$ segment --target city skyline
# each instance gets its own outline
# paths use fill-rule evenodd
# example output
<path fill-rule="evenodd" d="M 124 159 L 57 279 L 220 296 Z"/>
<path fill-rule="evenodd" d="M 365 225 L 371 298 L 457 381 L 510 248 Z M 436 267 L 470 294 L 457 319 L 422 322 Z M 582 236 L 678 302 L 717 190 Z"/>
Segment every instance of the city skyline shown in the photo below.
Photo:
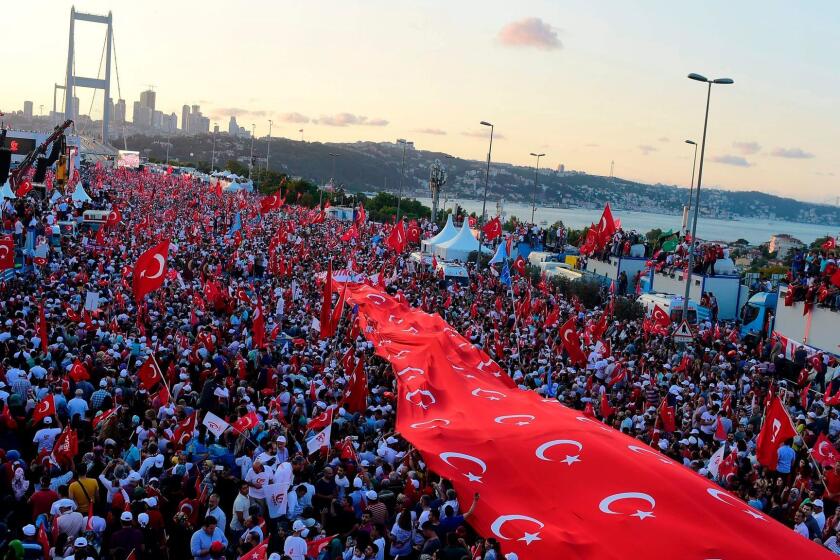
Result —
<path fill-rule="evenodd" d="M 230 12 L 219 2 L 125 5 L 92 0 L 75 2 L 76 10 L 98 13 L 114 10 L 115 50 L 119 61 L 120 91 L 112 85 L 112 100 L 125 99 L 129 112 L 142 91 L 154 89 L 163 115 L 177 114 L 179 130 L 183 104 L 200 105 L 210 123 L 225 131 L 231 115 L 249 132 L 254 122 L 257 136 L 265 136 L 273 119 L 272 135 L 296 139 L 304 127 L 306 139 L 327 142 L 412 140 L 422 149 L 437 150 L 477 161 L 487 157 L 487 129 L 477 123 L 485 119 L 496 124 L 492 159 L 522 165 L 532 164 L 530 151 L 546 152 L 542 165 L 582 170 L 606 176 L 614 159 L 616 176 L 652 183 L 689 185 L 692 153 L 682 140 L 700 140 L 706 88 L 685 78 L 690 71 L 735 79 L 735 85 L 713 90 L 703 185 L 736 190 L 759 190 L 810 201 L 834 203 L 839 169 L 831 154 L 840 129 L 831 109 L 840 89 L 828 46 L 839 41 L 828 32 L 840 15 L 835 5 L 789 7 L 779 2 L 730 4 L 715 1 L 694 7 L 655 2 L 641 5 L 531 2 L 515 6 L 491 1 L 478 17 L 471 2 L 400 7 L 374 2 L 305 6 L 289 3 L 254 2 L 247 12 Z M 12 13 L 9 45 L 15 45 L 8 62 L 18 78 L 0 93 L 0 111 L 19 111 L 27 100 L 51 110 L 52 83 L 63 81 L 70 2 L 60 1 L 45 12 L 20 4 Z M 77 75 L 96 76 L 103 34 L 77 32 Z M 39 50 L 24 49 L 32 20 L 47 34 L 39 37 Z M 175 35 L 148 31 L 187 18 L 191 22 Z M 82 114 L 91 105 L 90 90 L 78 91 Z M 101 118 L 100 91 L 91 116 Z"/>

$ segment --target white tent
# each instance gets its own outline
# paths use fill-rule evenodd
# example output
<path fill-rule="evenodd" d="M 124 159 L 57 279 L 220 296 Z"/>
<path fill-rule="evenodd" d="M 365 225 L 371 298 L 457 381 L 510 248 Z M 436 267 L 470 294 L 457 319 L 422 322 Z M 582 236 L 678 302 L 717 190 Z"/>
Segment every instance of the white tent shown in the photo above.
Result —
<path fill-rule="evenodd" d="M 449 214 L 444 228 L 434 236 L 428 239 L 421 241 L 421 251 L 425 253 L 433 253 L 435 246 L 451 240 L 457 235 L 458 231 L 455 227 L 452 221 L 452 215 Z"/>
<path fill-rule="evenodd" d="M 16 197 L 14 193 L 11 188 L 10 182 L 7 180 L 0 190 L 0 199 L 4 199 L 6 198 L 11 199 L 15 199 Z"/>
<path fill-rule="evenodd" d="M 77 182 L 74 192 L 72 194 L 72 200 L 75 202 L 90 202 L 91 199 L 82 186 L 81 182 Z"/>
<path fill-rule="evenodd" d="M 437 256 L 449 261 L 454 260 L 467 261 L 470 253 L 479 250 L 479 243 L 470 228 L 466 218 L 460 230 L 455 237 L 434 247 L 434 252 Z M 485 252 L 490 252 L 485 247 Z"/>

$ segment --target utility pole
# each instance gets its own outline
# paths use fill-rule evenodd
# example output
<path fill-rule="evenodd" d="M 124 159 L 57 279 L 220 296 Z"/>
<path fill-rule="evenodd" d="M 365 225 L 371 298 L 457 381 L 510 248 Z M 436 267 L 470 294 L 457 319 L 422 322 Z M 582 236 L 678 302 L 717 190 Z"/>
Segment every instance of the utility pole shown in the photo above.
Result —
<path fill-rule="evenodd" d="M 266 171 L 270 170 L 269 169 L 270 150 L 271 140 L 272 129 L 273 121 L 269 119 L 269 125 L 268 140 L 266 156 Z"/>

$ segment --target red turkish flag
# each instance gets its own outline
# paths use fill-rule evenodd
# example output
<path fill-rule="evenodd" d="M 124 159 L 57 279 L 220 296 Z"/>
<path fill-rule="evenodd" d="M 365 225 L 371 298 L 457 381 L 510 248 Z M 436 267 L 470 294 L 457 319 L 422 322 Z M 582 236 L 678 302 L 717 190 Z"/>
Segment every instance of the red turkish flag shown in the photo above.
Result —
<path fill-rule="evenodd" d="M 256 348 L 261 348 L 265 346 L 266 332 L 264 315 L 261 300 L 258 299 L 253 314 L 252 324 L 253 336 L 253 346 Z"/>
<path fill-rule="evenodd" d="M 259 420 L 255 413 L 252 411 L 236 420 L 231 425 L 237 432 L 243 433 L 251 429 L 259 423 Z"/>
<path fill-rule="evenodd" d="M 724 425 L 722 421 L 722 416 L 718 415 L 716 423 L 716 428 L 713 438 L 719 441 L 725 441 L 727 438 L 727 433 Z"/>
<path fill-rule="evenodd" d="M 825 467 L 833 467 L 840 459 L 840 454 L 835 447 L 826 436 L 825 433 L 821 433 L 814 444 L 810 451 L 812 458 L 822 466 Z"/>
<path fill-rule="evenodd" d="M 367 380 L 364 368 L 364 358 L 362 357 L 357 362 L 348 382 L 342 401 L 342 405 L 346 405 L 347 410 L 352 413 L 363 413 L 367 407 Z"/>
<path fill-rule="evenodd" d="M 15 256 L 14 241 L 9 235 L 0 239 L 0 271 L 14 268 L 15 264 Z"/>
<path fill-rule="evenodd" d="M 615 413 L 615 408 L 611 407 L 606 393 L 603 392 L 600 405 L 600 413 L 601 417 L 605 420 L 611 416 Z"/>
<path fill-rule="evenodd" d="M 499 217 L 494 217 L 485 224 L 482 229 L 486 241 L 491 241 L 501 236 L 502 232 L 502 225 L 500 221 Z"/>
<path fill-rule="evenodd" d="M 658 412 L 659 418 L 661 422 L 663 431 L 665 431 L 670 433 L 676 430 L 675 410 L 673 406 L 667 406 L 667 399 L 663 399 L 659 407 Z"/>
<path fill-rule="evenodd" d="M 839 288 L 840 288 L 840 267 L 838 267 L 838 268 L 830 277 L 830 282 L 835 286 Z M 786 298 L 786 306 L 787 304 L 787 296 Z M 792 291 L 789 288 L 788 292 Z"/>
<path fill-rule="evenodd" d="M 38 529 L 36 538 L 37 542 L 41 545 L 43 554 L 44 560 L 48 560 L 51 558 L 50 551 L 51 546 L 49 537 L 46 531 L 46 524 L 42 523 L 38 525 Z M 57 523 L 55 525 L 57 528 Z"/>
<path fill-rule="evenodd" d="M 348 242 L 352 239 L 358 239 L 359 235 L 358 229 L 355 223 L 354 223 L 341 235 L 340 239 L 344 242 Z"/>
<path fill-rule="evenodd" d="M 72 380 L 77 383 L 81 381 L 90 379 L 89 373 L 84 365 L 80 360 L 76 359 L 73 363 L 69 371 L 69 375 Z"/>
<path fill-rule="evenodd" d="M 481 536 L 502 541 L 505 552 L 514 552 L 521 558 L 625 558 L 629 548 L 635 557 L 654 559 L 677 558 L 834 558 L 829 552 L 747 505 L 712 482 L 639 441 L 533 391 L 514 389 L 482 368 L 479 350 L 465 341 L 441 317 L 410 308 L 368 285 L 348 286 L 350 303 L 358 306 L 363 335 L 374 345 L 375 352 L 399 372 L 406 367 L 420 368 L 423 374 L 396 376 L 398 405 L 395 429 L 414 447 L 432 472 L 451 481 L 458 495 L 482 494 L 470 520 L 471 527 Z M 406 324 L 413 325 L 424 334 L 410 338 L 409 354 L 398 354 L 394 342 L 405 339 Z M 510 480 L 517 480 L 517 492 L 510 492 Z M 545 480 L 558 481 L 547 487 Z"/>
<path fill-rule="evenodd" d="M 408 225 L 406 233 L 407 241 L 411 243 L 420 243 L 420 238 L 421 232 L 418 224 L 416 220 L 411 220 Z"/>
<path fill-rule="evenodd" d="M 597 227 L 600 239 L 602 245 L 606 243 L 616 232 L 617 228 L 610 209 L 609 203 L 607 203 L 603 211 Z"/>
<path fill-rule="evenodd" d="M 834 237 L 828 237 L 826 241 L 822 243 L 821 248 L 828 251 L 836 248 L 836 241 Z"/>
<path fill-rule="evenodd" d="M 333 415 L 333 409 L 331 408 L 323 412 L 317 416 L 309 420 L 306 426 L 306 431 L 313 430 L 319 430 L 324 428 L 332 423 Z"/>
<path fill-rule="evenodd" d="M 120 210 L 117 208 L 113 208 L 109 213 L 106 219 L 105 225 L 109 227 L 113 227 L 119 224 L 122 220 L 122 216 Z"/>
<path fill-rule="evenodd" d="M 670 317 L 666 311 L 656 304 L 651 314 L 651 318 L 654 322 L 656 324 L 662 327 L 667 328 L 671 325 L 671 321 Z"/>
<path fill-rule="evenodd" d="M 266 560 L 267 556 L 267 550 L 269 541 L 267 537 L 266 539 L 261 542 L 249 551 L 241 556 L 240 555 L 239 560 Z"/>
<path fill-rule="evenodd" d="M 571 316 L 558 330 L 558 334 L 562 342 L 563 347 L 566 351 L 573 363 L 578 364 L 586 364 L 586 357 L 581 348 L 580 340 L 576 328 L 575 316 Z"/>
<path fill-rule="evenodd" d="M 756 454 L 760 464 L 768 468 L 775 470 L 778 460 L 777 451 L 786 440 L 798 435 L 782 402 L 778 395 L 774 395 L 766 411 L 763 425 L 757 440 Z"/>
<path fill-rule="evenodd" d="M 325 549 L 329 545 L 331 541 L 337 537 L 337 535 L 333 535 L 312 540 L 307 543 L 307 551 L 306 556 L 313 558 L 318 558 L 321 551 Z"/>
<path fill-rule="evenodd" d="M 721 462 L 718 467 L 718 476 L 720 480 L 728 480 L 737 473 L 738 459 L 737 447 L 733 446 L 732 450 Z"/>
<path fill-rule="evenodd" d="M 52 455 L 56 462 L 63 464 L 71 462 L 78 453 L 78 436 L 75 430 L 68 425 L 56 439 L 53 448 Z"/>
<path fill-rule="evenodd" d="M 265 214 L 266 213 L 273 209 L 279 209 L 284 205 L 285 201 L 279 194 L 272 194 L 274 195 L 265 196 L 260 199 L 260 207 L 261 213 Z"/>
<path fill-rule="evenodd" d="M 36 424 L 45 418 L 56 414 L 56 409 L 53 395 L 50 394 L 37 404 L 33 412 L 33 424 Z"/>
<path fill-rule="evenodd" d="M 178 423 L 173 435 L 173 443 L 179 447 L 183 447 L 192 437 L 196 427 L 196 418 L 197 412 L 194 412 Z"/>
<path fill-rule="evenodd" d="M 145 295 L 159 288 L 164 283 L 167 264 L 167 260 L 170 242 L 166 240 L 151 248 L 139 256 L 133 268 L 133 284 L 132 288 L 136 301 L 140 302 Z"/>
<path fill-rule="evenodd" d="M 519 274 L 525 276 L 527 268 L 527 264 L 524 258 L 520 255 L 513 261 L 513 267 Z"/>
<path fill-rule="evenodd" d="M 31 191 L 33 187 L 31 182 L 27 179 L 22 181 L 18 187 L 15 193 L 17 197 L 23 197 Z"/>
<path fill-rule="evenodd" d="M 149 391 L 153 390 L 156 385 L 163 380 L 163 376 L 159 366 L 156 361 L 153 355 L 150 355 L 145 361 L 138 371 L 137 373 L 141 386 L 142 386 Z"/>
<path fill-rule="evenodd" d="M 331 323 L 332 311 L 332 297 L 333 289 L 332 266 L 332 261 L 330 261 L 328 267 L 322 291 L 322 301 L 320 315 L 320 338 L 323 339 L 331 337 L 333 332 Z"/>
<path fill-rule="evenodd" d="M 249 306 L 252 302 L 245 289 L 240 287 L 240 288 L 236 289 L 235 293 L 237 300 Z"/>
<path fill-rule="evenodd" d="M 360 204 L 356 214 L 355 220 L 354 220 L 356 224 L 364 224 L 366 220 L 366 213 L 363 204 Z"/>
<path fill-rule="evenodd" d="M 403 220 L 400 220 L 392 229 L 386 241 L 387 245 L 393 249 L 396 253 L 402 253 L 405 248 L 407 242 L 405 229 Z"/>
<path fill-rule="evenodd" d="M 109 410 L 103 412 L 94 417 L 92 421 L 92 428 L 96 429 L 98 425 L 105 421 L 114 416 L 120 407 L 120 405 Z"/>

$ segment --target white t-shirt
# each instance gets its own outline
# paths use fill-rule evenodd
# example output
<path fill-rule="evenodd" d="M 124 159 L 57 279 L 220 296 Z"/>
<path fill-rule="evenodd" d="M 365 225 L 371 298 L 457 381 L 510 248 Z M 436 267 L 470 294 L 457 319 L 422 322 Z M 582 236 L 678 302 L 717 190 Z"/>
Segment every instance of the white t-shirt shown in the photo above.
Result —
<path fill-rule="evenodd" d="M 238 531 L 244 530 L 244 526 L 240 522 L 237 515 L 237 512 L 243 512 L 243 519 L 247 518 L 250 505 L 249 497 L 238 492 L 236 499 L 234 500 L 230 525 L 231 530 Z"/>
<path fill-rule="evenodd" d="M 262 472 L 256 473 L 252 467 L 248 472 L 245 478 L 246 482 L 254 484 L 261 484 L 262 488 L 249 487 L 249 497 L 256 499 L 265 499 L 265 486 L 271 482 L 272 477 L 272 473 L 269 468 L 264 468 Z"/>
<path fill-rule="evenodd" d="M 56 437 L 60 434 L 62 430 L 58 428 L 41 428 L 34 434 L 33 443 L 38 443 L 38 452 L 45 450 L 52 450 Z"/>
<path fill-rule="evenodd" d="M 287 537 L 284 543 L 284 554 L 290 556 L 292 560 L 304 560 L 307 552 L 307 542 L 302 538 L 296 535 L 292 535 Z"/>
<path fill-rule="evenodd" d="M 704 411 L 701 417 L 702 423 L 700 427 L 700 430 L 707 435 L 712 434 L 716 431 L 717 423 L 717 415 L 711 413 L 707 411 Z M 709 424 L 705 424 L 710 421 L 712 422 Z"/>

